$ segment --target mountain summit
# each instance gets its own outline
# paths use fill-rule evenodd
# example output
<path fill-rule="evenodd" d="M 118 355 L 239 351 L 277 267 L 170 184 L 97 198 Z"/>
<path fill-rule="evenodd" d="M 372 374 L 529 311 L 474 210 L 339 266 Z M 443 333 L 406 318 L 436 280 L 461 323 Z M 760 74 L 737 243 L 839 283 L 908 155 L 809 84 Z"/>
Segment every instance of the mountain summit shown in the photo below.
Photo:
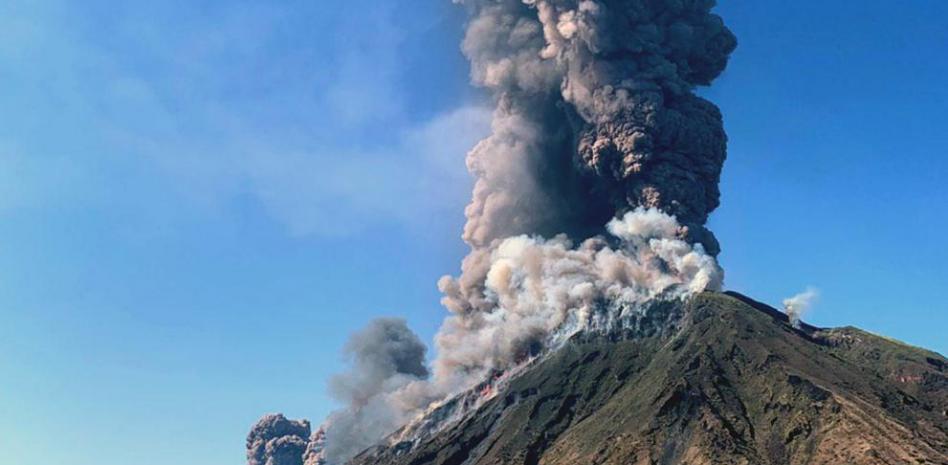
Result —
<path fill-rule="evenodd" d="M 370 448 L 350 461 L 354 465 L 405 465 L 746 464 L 948 464 L 948 361 L 943 356 L 852 328 L 794 327 L 783 313 L 739 294 L 706 292 L 671 306 L 680 317 L 663 322 L 664 328 L 636 334 L 580 335 L 518 374 L 477 408 L 452 425 L 419 439 Z"/>

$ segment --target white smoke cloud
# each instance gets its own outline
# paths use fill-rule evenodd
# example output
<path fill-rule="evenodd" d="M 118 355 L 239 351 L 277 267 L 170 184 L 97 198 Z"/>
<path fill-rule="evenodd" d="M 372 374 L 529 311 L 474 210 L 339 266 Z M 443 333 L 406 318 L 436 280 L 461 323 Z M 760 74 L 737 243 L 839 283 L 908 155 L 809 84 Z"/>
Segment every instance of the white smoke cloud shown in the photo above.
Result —
<path fill-rule="evenodd" d="M 717 291 L 722 285 L 723 271 L 700 244 L 691 244 L 677 237 L 680 227 L 675 218 L 656 209 L 639 208 L 606 225 L 612 237 L 595 237 L 576 244 L 563 234 L 547 239 L 525 235 L 504 239 L 479 259 L 479 287 L 484 292 L 476 297 L 466 294 L 459 278 L 442 278 L 438 285 L 445 295 L 445 305 L 454 312 L 446 320 L 436 338 L 438 353 L 434 369 L 436 380 L 466 386 L 481 380 L 492 371 L 506 369 L 537 350 L 578 331 L 589 328 L 602 318 L 613 319 L 622 315 L 603 314 L 603 302 L 609 303 L 611 309 L 630 308 L 659 297 L 679 297 L 708 289 Z M 477 300 L 478 311 L 470 311 L 471 300 Z"/>
<path fill-rule="evenodd" d="M 378 319 L 352 337 L 346 349 L 354 363 L 351 371 L 332 379 L 333 393 L 348 406 L 332 414 L 314 436 L 310 449 L 320 451 L 309 456 L 307 465 L 339 464 L 406 424 L 418 419 L 441 401 L 478 385 L 497 373 L 507 372 L 535 357 L 552 351 L 579 331 L 609 330 L 617 327 L 653 299 L 678 299 L 706 290 L 720 290 L 724 272 L 700 244 L 690 244 L 677 236 L 681 227 L 673 217 L 655 209 L 639 208 L 608 224 L 609 237 L 595 237 L 576 244 L 563 234 L 546 240 L 540 236 L 519 235 L 499 241 L 484 256 L 479 288 L 484 290 L 478 311 L 463 311 L 470 299 L 462 293 L 458 278 L 445 277 L 439 282 L 447 307 L 462 310 L 447 317 L 436 337 L 438 352 L 431 379 L 423 365 L 424 347 L 400 320 Z"/>
<path fill-rule="evenodd" d="M 792 325 L 796 328 L 800 327 L 802 318 L 816 302 L 819 298 L 819 292 L 817 288 L 809 287 L 804 291 L 783 300 L 784 311 L 788 316 Z"/>

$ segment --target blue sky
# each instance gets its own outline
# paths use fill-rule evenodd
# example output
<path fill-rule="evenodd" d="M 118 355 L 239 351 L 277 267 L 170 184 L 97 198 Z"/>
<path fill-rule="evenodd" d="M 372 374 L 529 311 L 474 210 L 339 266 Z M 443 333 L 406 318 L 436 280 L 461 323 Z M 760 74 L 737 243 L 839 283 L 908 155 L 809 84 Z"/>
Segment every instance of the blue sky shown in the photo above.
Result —
<path fill-rule="evenodd" d="M 133 2 L 14 0 L 0 4 L 0 370 L 0 462 L 22 465 L 209 465 L 243 463 L 244 435 L 257 416 L 274 410 L 317 421 L 333 407 L 325 392 L 325 379 L 340 366 L 339 350 L 348 334 L 376 315 L 401 315 L 429 341 L 443 315 L 434 281 L 457 270 L 465 249 L 459 238 L 470 183 L 463 166 L 464 151 L 488 130 L 483 95 L 468 86 L 466 65 L 458 50 L 464 14 L 448 1 L 431 0 L 253 3 L 210 1 Z M 857 7 L 830 2 L 721 0 L 718 10 L 741 41 L 727 72 L 704 94 L 722 107 L 730 140 L 721 207 L 710 221 L 723 245 L 728 287 L 774 304 L 812 284 L 823 294 L 807 320 L 818 325 L 853 325 L 947 353 L 948 349 L 948 245 L 948 156 L 948 3 L 864 1 Z"/>

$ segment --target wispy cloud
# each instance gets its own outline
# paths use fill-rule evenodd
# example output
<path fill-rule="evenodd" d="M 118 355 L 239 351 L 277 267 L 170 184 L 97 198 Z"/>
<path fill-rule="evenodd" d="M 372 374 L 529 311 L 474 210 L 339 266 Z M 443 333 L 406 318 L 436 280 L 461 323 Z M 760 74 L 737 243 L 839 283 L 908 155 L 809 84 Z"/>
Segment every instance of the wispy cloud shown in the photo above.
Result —
<path fill-rule="evenodd" d="M 86 15 L 78 7 L 39 2 L 12 7 L 1 23 L 6 31 L 0 70 L 13 81 L 0 95 L 16 99 L 19 116 L 2 109 L 0 119 L 11 124 L 0 135 L 0 154 L 6 162 L 0 173 L 7 199 L 1 208 L 49 208 L 53 196 L 79 209 L 94 201 L 102 208 L 132 207 L 148 213 L 148 202 L 171 202 L 182 211 L 215 213 L 236 198 L 252 197 L 292 235 L 344 234 L 384 222 L 421 222 L 434 210 L 459 211 L 470 189 L 463 162 L 465 151 L 490 130 L 487 111 L 473 103 L 445 109 L 426 121 L 412 119 L 398 90 L 402 73 L 398 42 L 416 32 L 396 19 L 393 8 L 374 9 L 367 22 L 359 1 L 330 18 L 315 16 L 310 22 L 294 17 L 299 13 L 279 8 L 241 5 L 178 8 L 115 9 L 110 15 Z M 313 26 L 313 21 L 324 21 L 325 30 Z"/>
<path fill-rule="evenodd" d="M 462 107 L 397 134 L 397 142 L 388 148 L 371 151 L 354 151 L 350 148 L 329 149 L 313 152 L 282 152 L 278 155 L 261 151 L 249 153 L 243 161 L 244 176 L 251 181 L 250 190 L 261 199 L 274 216 L 282 221 L 295 234 L 341 234 L 363 227 L 374 219 L 386 221 L 395 220 L 410 224 L 436 212 L 459 211 L 466 202 L 470 184 L 463 163 L 464 152 L 489 130 L 489 111 L 478 107 Z"/>

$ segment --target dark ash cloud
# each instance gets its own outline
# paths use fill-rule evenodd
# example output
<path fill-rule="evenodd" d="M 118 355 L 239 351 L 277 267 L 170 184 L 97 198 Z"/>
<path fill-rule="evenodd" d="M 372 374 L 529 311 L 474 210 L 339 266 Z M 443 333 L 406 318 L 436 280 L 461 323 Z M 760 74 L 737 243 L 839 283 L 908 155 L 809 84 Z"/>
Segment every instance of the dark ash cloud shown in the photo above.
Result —
<path fill-rule="evenodd" d="M 309 421 L 303 420 L 290 420 L 281 414 L 268 414 L 259 420 L 253 427 L 247 437 L 247 455 L 248 465 L 303 465 L 303 455 L 306 449 L 311 434 Z"/>
<path fill-rule="evenodd" d="M 306 465 L 338 465 L 425 413 L 435 403 L 493 379 L 572 335 L 616 320 L 654 298 L 680 298 L 722 285 L 723 273 L 715 259 L 720 245 L 704 224 L 721 199 L 718 185 L 726 153 L 727 139 L 718 107 L 695 94 L 696 87 L 710 84 L 724 69 L 737 40 L 712 11 L 714 0 L 456 0 L 471 14 L 461 51 L 470 59 L 472 83 L 488 90 L 495 106 L 491 134 L 470 150 L 465 163 L 476 180 L 462 236 L 471 249 L 458 276 L 439 280 L 443 306 L 450 312 L 436 338 L 438 351 L 430 378 L 423 345 L 402 320 L 380 319 L 354 335 L 345 348 L 351 369 L 331 379 L 330 391 L 345 406 L 331 415 L 310 442 Z M 273 450 L 299 451 L 298 434 L 274 443 Z M 266 456 L 267 446 L 256 446 L 253 457 Z"/>

